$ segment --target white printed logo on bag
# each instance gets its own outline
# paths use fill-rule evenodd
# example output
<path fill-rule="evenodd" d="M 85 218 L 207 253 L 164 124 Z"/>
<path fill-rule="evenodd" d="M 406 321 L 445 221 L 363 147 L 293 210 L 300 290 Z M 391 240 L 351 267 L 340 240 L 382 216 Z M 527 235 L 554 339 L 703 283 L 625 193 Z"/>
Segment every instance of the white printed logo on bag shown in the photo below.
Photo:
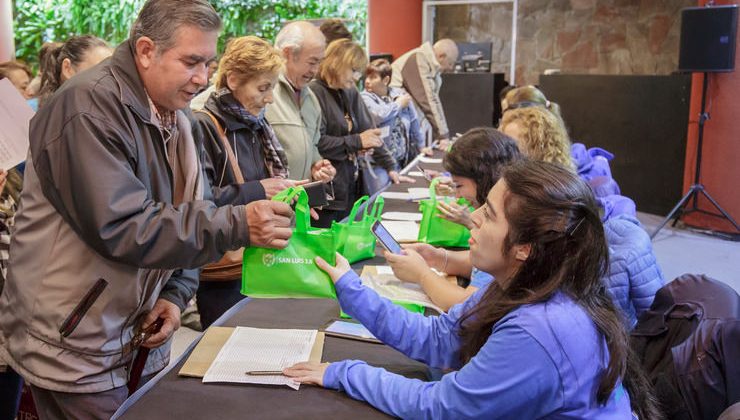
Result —
<path fill-rule="evenodd" d="M 308 258 L 299 258 L 281 257 L 277 257 L 273 254 L 263 254 L 262 259 L 263 264 L 267 267 L 271 267 L 276 264 L 295 264 L 312 265 L 313 261 Z"/>
<path fill-rule="evenodd" d="M 267 267 L 271 267 L 275 262 L 275 258 L 274 254 L 263 254 L 262 259 L 263 264 Z"/>
<path fill-rule="evenodd" d="M 374 247 L 374 243 L 373 242 L 369 242 L 363 243 L 361 242 L 356 244 L 356 249 L 359 251 L 369 248 Z"/>

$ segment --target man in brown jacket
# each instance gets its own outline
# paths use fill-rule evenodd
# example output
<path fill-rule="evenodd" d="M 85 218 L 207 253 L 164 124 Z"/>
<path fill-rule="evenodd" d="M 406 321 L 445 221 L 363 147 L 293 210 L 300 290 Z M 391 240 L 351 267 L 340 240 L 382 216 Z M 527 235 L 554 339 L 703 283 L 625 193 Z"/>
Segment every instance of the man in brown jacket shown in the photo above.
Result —
<path fill-rule="evenodd" d="M 439 92 L 442 82 L 441 73 L 453 71 L 458 55 L 458 49 L 454 41 L 447 39 L 441 39 L 435 43 L 433 47 L 427 42 L 416 48 L 407 52 L 392 63 L 393 72 L 390 87 L 402 87 L 410 94 L 414 101 L 414 105 L 419 109 L 431 126 L 434 140 L 448 140 L 450 136 L 442 104 L 439 98 Z"/>
<path fill-rule="evenodd" d="M 121 44 L 110 59 L 66 82 L 32 120 L 30 128 L 30 154 L 26 166 L 25 183 L 12 240 L 8 276 L 0 301 L 0 357 L 30 383 L 41 418 L 109 418 L 126 397 L 131 362 L 140 345 L 152 349 L 143 375 L 153 374 L 168 364 L 170 335 L 179 327 L 180 312 L 197 288 L 197 274 L 193 269 L 220 258 L 225 252 L 245 246 L 284 247 L 290 235 L 291 208 L 283 203 L 264 201 L 218 207 L 209 200 L 210 188 L 201 166 L 202 143 L 192 137 L 189 121 L 182 110 L 206 83 L 208 63 L 214 58 L 221 20 L 206 0 L 148 0 L 143 7 L 127 41 Z M 164 321 L 160 331 L 142 341 L 135 339 L 159 318 Z"/>

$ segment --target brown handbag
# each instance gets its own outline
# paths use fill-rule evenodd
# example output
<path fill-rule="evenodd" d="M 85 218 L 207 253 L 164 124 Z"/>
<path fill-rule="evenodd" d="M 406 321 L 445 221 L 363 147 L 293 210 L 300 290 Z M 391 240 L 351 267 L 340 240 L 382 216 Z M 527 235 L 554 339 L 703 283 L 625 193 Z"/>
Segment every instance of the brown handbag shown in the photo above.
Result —
<path fill-rule="evenodd" d="M 230 281 L 241 278 L 242 263 L 244 247 L 239 249 L 232 251 L 227 251 L 219 261 L 205 265 L 202 269 L 200 277 L 201 281 Z M 198 111 L 206 114 L 210 117 L 216 128 L 223 146 L 227 154 L 227 158 L 238 184 L 244 183 L 243 175 L 239 167 L 233 150 L 227 139 L 224 131 L 217 119 L 211 113 L 205 110 Z"/>

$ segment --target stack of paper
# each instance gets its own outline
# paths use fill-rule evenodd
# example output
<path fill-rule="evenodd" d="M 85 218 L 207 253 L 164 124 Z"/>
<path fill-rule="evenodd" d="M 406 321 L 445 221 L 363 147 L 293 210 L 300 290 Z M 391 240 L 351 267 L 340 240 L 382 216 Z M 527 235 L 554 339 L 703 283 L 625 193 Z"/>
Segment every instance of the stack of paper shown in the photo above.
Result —
<path fill-rule="evenodd" d="M 422 214 L 417 212 L 416 213 L 412 212 L 396 212 L 392 211 L 390 212 L 386 212 L 381 215 L 383 220 L 408 221 L 422 221 Z"/>
<path fill-rule="evenodd" d="M 5 78 L 0 81 L 0 127 L 3 127 L 0 131 L 0 169 L 9 169 L 17 165 L 26 159 L 28 153 L 29 143 L 29 123 L 34 114 L 32 109 L 18 91 L 11 83 L 9 79 Z"/>
<path fill-rule="evenodd" d="M 435 305 L 418 284 L 404 282 L 395 277 L 392 273 L 388 274 L 384 266 L 366 267 L 361 276 L 364 285 L 374 290 L 381 296 L 394 301 L 415 304 L 433 309 L 440 313 L 444 312 L 442 309 Z"/>
<path fill-rule="evenodd" d="M 379 195 L 385 199 L 390 199 L 405 200 L 407 201 L 411 199 L 410 194 L 406 192 L 401 192 L 385 191 Z"/>
<path fill-rule="evenodd" d="M 431 163 L 429 164 L 436 163 L 442 163 L 443 160 L 440 158 L 434 158 L 425 156 L 421 156 L 420 158 L 419 156 L 419 161 L 423 163 Z"/>
<path fill-rule="evenodd" d="M 317 330 L 277 329 L 262 329 L 246 327 L 237 327 L 223 346 L 203 378 L 203 382 L 225 382 L 282 385 L 286 385 L 296 390 L 299 388 L 299 384 L 291 379 L 282 375 L 266 376 L 258 376 L 246 375 L 247 371 L 280 371 L 299 362 L 308 361 L 317 334 Z"/>
<path fill-rule="evenodd" d="M 429 189 L 430 188 L 426 188 L 415 187 L 411 188 L 408 188 L 408 192 L 411 200 L 419 200 L 428 199 L 430 198 Z"/>
<path fill-rule="evenodd" d="M 410 221 L 402 221 L 384 220 L 382 223 L 386 229 L 397 242 L 417 242 L 420 228 L 417 223 Z"/>

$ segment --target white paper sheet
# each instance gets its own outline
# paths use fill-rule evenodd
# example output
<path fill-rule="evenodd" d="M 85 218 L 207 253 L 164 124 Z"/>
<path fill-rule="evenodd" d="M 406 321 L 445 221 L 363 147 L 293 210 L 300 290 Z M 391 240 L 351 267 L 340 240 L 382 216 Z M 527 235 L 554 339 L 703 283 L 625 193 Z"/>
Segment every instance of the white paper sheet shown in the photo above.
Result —
<path fill-rule="evenodd" d="M 407 221 L 422 221 L 422 213 L 404 212 L 396 212 L 390 211 L 392 212 L 388 212 L 382 213 L 381 218 L 384 220 Z"/>
<path fill-rule="evenodd" d="M 10 169 L 25 160 L 28 153 L 29 143 L 29 123 L 34 114 L 34 112 L 23 97 L 12 84 L 8 78 L 0 80 L 0 128 L 0 169 Z"/>
<path fill-rule="evenodd" d="M 433 158 L 424 156 L 420 156 L 419 159 L 420 162 L 427 163 L 442 163 L 442 159 L 440 158 Z"/>
<path fill-rule="evenodd" d="M 408 188 L 409 195 L 411 200 L 419 200 L 426 199 L 430 198 L 429 189 L 430 188 L 415 187 L 411 187 L 413 188 Z"/>
<path fill-rule="evenodd" d="M 385 199 L 387 199 L 410 200 L 411 198 L 409 193 L 405 192 L 397 192 L 387 191 L 382 193 L 379 195 Z"/>
<path fill-rule="evenodd" d="M 419 226 L 417 223 L 408 221 L 390 221 L 383 221 L 383 225 L 397 242 L 414 242 L 418 240 Z"/>
<path fill-rule="evenodd" d="M 254 384 L 285 385 L 298 391 L 300 385 L 291 379 L 282 375 L 268 376 L 251 376 L 246 374 L 247 371 L 279 371 L 296 363 L 308 361 L 317 334 L 317 330 L 279 329 L 263 329 L 247 327 L 237 327 L 222 348 L 203 378 L 204 383 L 215 382 L 250 383 Z"/>
<path fill-rule="evenodd" d="M 424 173 L 420 171 L 411 171 L 406 175 L 413 177 L 424 177 Z"/>
<path fill-rule="evenodd" d="M 421 305 L 435 310 L 440 313 L 445 312 L 435 305 L 418 284 L 403 282 L 391 274 L 385 274 L 371 275 L 367 274 L 362 277 L 364 285 L 376 291 L 379 295 L 395 301 L 404 302 Z M 380 272 L 380 266 L 377 271 Z"/>

